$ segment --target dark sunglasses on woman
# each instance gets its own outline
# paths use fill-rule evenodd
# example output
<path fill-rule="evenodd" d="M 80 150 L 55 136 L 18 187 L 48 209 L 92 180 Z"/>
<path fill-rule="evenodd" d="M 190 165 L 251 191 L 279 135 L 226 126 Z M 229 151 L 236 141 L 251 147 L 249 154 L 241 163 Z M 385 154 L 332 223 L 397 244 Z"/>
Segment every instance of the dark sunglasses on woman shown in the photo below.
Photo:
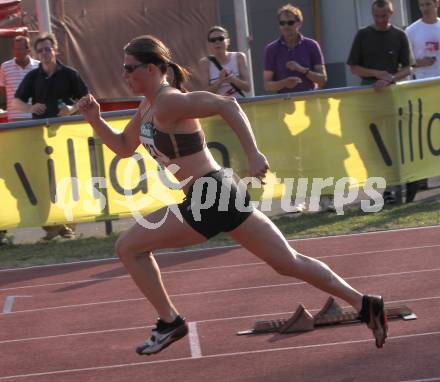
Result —
<path fill-rule="evenodd" d="M 144 67 L 148 64 L 142 63 L 138 64 L 123 64 L 123 69 L 129 74 L 133 73 L 137 68 L 142 67 Z"/>
<path fill-rule="evenodd" d="M 298 21 L 294 20 L 290 20 L 286 21 L 279 21 L 279 25 L 281 26 L 285 26 L 286 25 L 291 26 L 293 25 Z"/>
<path fill-rule="evenodd" d="M 218 41 L 219 42 L 223 42 L 225 40 L 225 36 L 220 36 L 216 37 L 208 38 L 208 40 L 210 43 L 214 43 Z"/>

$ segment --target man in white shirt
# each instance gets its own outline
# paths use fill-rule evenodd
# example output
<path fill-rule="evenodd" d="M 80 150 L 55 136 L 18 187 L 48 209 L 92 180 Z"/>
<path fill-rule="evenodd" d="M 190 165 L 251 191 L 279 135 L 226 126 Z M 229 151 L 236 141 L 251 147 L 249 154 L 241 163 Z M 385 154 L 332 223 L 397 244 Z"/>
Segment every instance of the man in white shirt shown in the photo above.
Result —
<path fill-rule="evenodd" d="M 16 90 L 27 73 L 38 67 L 39 61 L 35 60 L 30 57 L 30 41 L 28 37 L 24 36 L 17 36 L 14 40 L 12 50 L 14 58 L 1 64 L 0 69 L 0 92 L 6 95 L 8 120 L 13 121 L 27 119 L 31 119 L 32 117 L 30 113 L 25 113 L 21 112 L 14 107 L 13 102 Z"/>
<path fill-rule="evenodd" d="M 13 42 L 12 51 L 14 58 L 10 60 L 3 62 L 0 67 L 0 92 L 3 99 L 6 97 L 7 111 L 7 117 L 10 122 L 32 118 L 31 113 L 22 113 L 15 108 L 12 101 L 13 101 L 16 90 L 26 74 L 37 67 L 38 67 L 39 61 L 35 60 L 30 57 L 30 41 L 28 37 L 22 36 L 16 36 Z M 6 231 L 0 229 L 0 246 L 9 244 Z"/>
<path fill-rule="evenodd" d="M 439 0 L 418 0 L 418 5 L 423 17 L 410 25 L 406 30 L 410 42 L 416 59 L 416 64 L 414 71 L 416 79 L 420 79 L 432 77 L 440 76 L 440 19 L 438 16 L 438 9 L 440 4 Z"/>
<path fill-rule="evenodd" d="M 414 68 L 414 74 L 416 79 L 421 79 L 440 76 L 440 19 L 438 16 L 439 0 L 418 0 L 418 6 L 423 17 L 406 28 L 406 32 L 411 45 L 416 60 L 416 64 Z M 420 180 L 413 182 L 407 183 L 406 188 L 406 201 L 409 202 L 413 201 L 418 190 L 426 184 L 427 180 Z"/>

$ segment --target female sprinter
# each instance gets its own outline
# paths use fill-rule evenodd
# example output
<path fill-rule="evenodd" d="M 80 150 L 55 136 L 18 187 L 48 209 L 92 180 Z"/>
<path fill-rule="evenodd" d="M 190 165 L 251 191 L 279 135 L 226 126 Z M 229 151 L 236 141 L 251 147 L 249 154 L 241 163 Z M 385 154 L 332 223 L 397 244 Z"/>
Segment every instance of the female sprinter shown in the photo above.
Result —
<path fill-rule="evenodd" d="M 248 119 L 234 98 L 217 95 L 206 91 L 186 93 L 182 85 L 187 77 L 187 72 L 173 61 L 167 47 L 157 38 L 150 36 L 142 36 L 134 39 L 124 47 L 124 76 L 134 93 L 145 96 L 134 116 L 121 133 L 115 131 L 101 118 L 99 105 L 91 94 L 83 97 L 78 104 L 81 113 L 106 145 L 121 157 L 130 157 L 142 143 L 159 163 L 165 166 L 173 165 L 179 169 L 174 175 L 179 182 L 193 179 L 183 187 L 186 198 L 178 207 L 184 219 L 183 223 L 173 214 L 168 214 L 163 224 L 158 229 L 147 229 L 138 223 L 121 235 L 116 244 L 117 254 L 138 287 L 158 312 L 159 318 L 150 338 L 137 349 L 138 354 L 154 354 L 186 335 L 188 331 L 187 324 L 174 305 L 166 291 L 153 252 L 162 248 L 187 246 L 200 243 L 221 232 L 226 232 L 229 236 L 281 274 L 301 279 L 322 290 L 346 301 L 358 311 L 361 319 L 372 329 L 378 347 L 382 347 L 387 335 L 387 325 L 383 299 L 378 296 L 363 295 L 354 289 L 322 262 L 300 254 L 291 247 L 277 228 L 266 216 L 249 203 L 249 196 L 231 175 L 216 162 L 207 147 L 198 118 L 220 115 L 237 135 L 248 160 L 248 171 L 251 176 L 262 180 L 269 166 L 266 157 L 259 151 Z M 148 221 L 159 221 L 165 215 L 165 209 L 160 209 L 147 217 Z M 215 199 L 210 209 L 200 209 L 200 203 L 210 197 Z M 230 197 L 225 203 L 220 196 L 222 189 L 228 189 Z M 172 86 L 167 81 L 167 71 L 170 67 L 174 75 Z"/>

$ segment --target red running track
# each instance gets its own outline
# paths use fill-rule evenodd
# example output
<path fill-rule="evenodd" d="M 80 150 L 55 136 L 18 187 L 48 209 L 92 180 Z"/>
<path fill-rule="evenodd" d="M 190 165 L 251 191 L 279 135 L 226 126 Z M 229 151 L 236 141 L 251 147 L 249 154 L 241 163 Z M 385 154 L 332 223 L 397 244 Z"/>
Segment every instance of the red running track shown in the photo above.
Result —
<path fill-rule="evenodd" d="M 148 337 L 156 314 L 139 293 L 118 261 L 108 260 L 0 271 L 0 381 L 29 382 L 115 381 L 196 382 L 384 381 L 440 381 L 440 227 L 414 229 L 293 241 L 292 246 L 304 254 L 321 259 L 358 289 L 366 293 L 382 294 L 388 303 L 409 305 L 419 317 L 414 321 L 390 321 L 390 338 L 382 349 L 376 349 L 371 333 L 364 325 L 335 326 L 295 335 L 266 334 L 255 336 L 237 336 L 235 332 L 250 328 L 257 319 L 287 318 L 301 302 L 312 311 L 319 310 L 329 296 L 302 282 L 278 275 L 248 252 L 238 247 L 218 248 L 157 255 L 164 281 L 176 305 L 190 323 L 190 335 L 155 356 L 138 356 L 133 349 Z"/>

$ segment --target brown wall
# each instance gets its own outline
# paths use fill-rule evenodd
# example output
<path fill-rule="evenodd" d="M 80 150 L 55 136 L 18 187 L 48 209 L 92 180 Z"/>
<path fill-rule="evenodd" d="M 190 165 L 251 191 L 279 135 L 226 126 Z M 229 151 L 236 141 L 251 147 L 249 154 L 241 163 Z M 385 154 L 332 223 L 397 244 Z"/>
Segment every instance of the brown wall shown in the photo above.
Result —
<path fill-rule="evenodd" d="M 162 40 L 173 52 L 175 61 L 191 70 L 194 75 L 188 86 L 190 89 L 198 86 L 197 64 L 199 59 L 208 53 L 204 36 L 209 27 L 217 23 L 217 0 L 84 0 L 51 0 L 52 27 L 59 41 L 60 51 L 60 58 L 64 63 L 77 69 L 96 97 L 105 99 L 127 97 L 133 95 L 121 76 L 123 57 L 123 46 L 133 38 L 140 35 L 151 34 Z M 27 23 L 37 29 L 33 0 L 25 0 L 23 6 L 27 11 Z"/>

